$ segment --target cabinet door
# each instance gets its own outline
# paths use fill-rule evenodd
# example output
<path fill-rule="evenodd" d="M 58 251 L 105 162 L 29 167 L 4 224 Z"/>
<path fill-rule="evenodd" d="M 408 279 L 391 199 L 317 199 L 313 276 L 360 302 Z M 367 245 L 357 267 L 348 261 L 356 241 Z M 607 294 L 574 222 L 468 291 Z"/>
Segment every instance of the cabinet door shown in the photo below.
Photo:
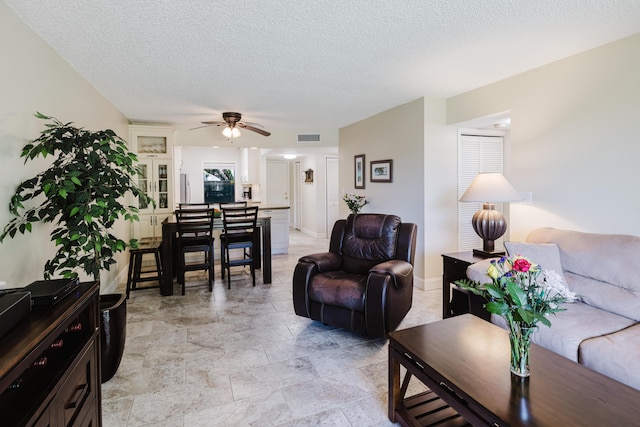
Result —
<path fill-rule="evenodd" d="M 139 173 L 137 177 L 137 184 L 141 191 L 146 195 L 153 198 L 153 181 L 152 174 L 153 170 L 152 161 L 140 161 L 138 165 Z M 137 206 L 141 214 L 153 212 L 153 208 L 152 204 L 146 203 L 145 201 L 138 199 L 137 202 Z"/>
<path fill-rule="evenodd" d="M 140 220 L 132 223 L 132 238 L 139 239 L 146 237 L 162 238 L 162 221 L 173 214 L 169 213 L 157 213 L 155 214 L 151 214 L 139 215 Z"/>
<path fill-rule="evenodd" d="M 50 409 L 48 406 L 43 412 L 38 419 L 33 425 L 33 427 L 49 427 L 51 426 L 50 417 Z"/>
<path fill-rule="evenodd" d="M 146 237 L 155 237 L 154 235 L 156 215 L 152 214 L 145 214 L 143 215 L 139 215 L 139 221 L 132 223 L 132 238 L 139 239 Z"/>
<path fill-rule="evenodd" d="M 129 141 L 131 145 L 131 149 L 137 154 L 139 158 L 150 158 L 171 157 L 173 153 L 173 139 L 175 130 L 173 127 L 159 126 L 131 125 L 129 128 Z"/>
<path fill-rule="evenodd" d="M 140 172 L 137 178 L 137 183 L 140 189 L 155 202 L 155 209 L 153 204 L 138 200 L 137 206 L 141 214 L 161 212 L 172 212 L 173 198 L 172 193 L 173 185 L 170 159 L 144 159 L 139 161 L 138 165 Z"/>
<path fill-rule="evenodd" d="M 172 184 L 171 164 L 170 160 L 157 159 L 152 161 L 153 169 L 153 197 L 156 202 L 155 212 L 167 212 L 172 210 Z"/>
<path fill-rule="evenodd" d="M 279 254 L 288 253 L 289 239 L 289 209 L 276 209 L 272 210 L 265 210 L 261 211 L 261 216 L 266 216 L 271 217 L 271 240 L 272 254 Z"/>

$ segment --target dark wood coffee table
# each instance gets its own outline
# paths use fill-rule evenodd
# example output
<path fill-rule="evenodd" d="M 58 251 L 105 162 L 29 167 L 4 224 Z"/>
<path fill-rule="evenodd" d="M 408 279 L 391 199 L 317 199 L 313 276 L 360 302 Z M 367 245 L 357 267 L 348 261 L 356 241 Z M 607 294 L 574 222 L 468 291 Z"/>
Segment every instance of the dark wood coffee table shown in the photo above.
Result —
<path fill-rule="evenodd" d="M 524 380 L 511 375 L 509 369 L 509 343 L 506 331 L 470 314 L 466 314 L 425 325 L 389 333 L 389 419 L 404 426 L 427 426 L 446 420 L 441 426 L 618 426 L 640 425 L 640 391 L 627 386 L 536 345 L 532 345 L 530 358 L 531 376 Z M 422 382 L 432 391 L 404 398 L 411 375 Z M 400 369 L 402 365 L 407 371 L 401 385 Z"/>

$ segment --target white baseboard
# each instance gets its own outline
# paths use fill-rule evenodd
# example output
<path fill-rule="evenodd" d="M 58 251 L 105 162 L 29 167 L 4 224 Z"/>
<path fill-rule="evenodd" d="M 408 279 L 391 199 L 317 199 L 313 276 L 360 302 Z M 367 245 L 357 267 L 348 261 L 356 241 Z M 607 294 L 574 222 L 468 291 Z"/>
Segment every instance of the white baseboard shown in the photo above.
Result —
<path fill-rule="evenodd" d="M 117 275 L 116 273 L 115 278 L 112 274 L 110 279 L 105 284 L 101 278 L 100 294 L 106 294 L 117 293 L 122 282 L 126 284 L 128 272 L 128 268 L 129 264 L 127 263 L 123 268 L 118 270 Z M 119 266 L 119 263 L 116 263 L 115 266 Z"/>
<path fill-rule="evenodd" d="M 329 237 L 324 234 L 326 233 L 320 233 L 314 232 L 308 229 L 304 228 L 300 228 L 299 231 L 314 238 L 318 238 L 322 239 L 327 238 Z"/>
<path fill-rule="evenodd" d="M 430 278 L 423 282 L 424 287 L 421 289 L 426 290 L 437 290 L 442 289 L 442 279 L 441 277 L 438 277 L 434 278 Z"/>

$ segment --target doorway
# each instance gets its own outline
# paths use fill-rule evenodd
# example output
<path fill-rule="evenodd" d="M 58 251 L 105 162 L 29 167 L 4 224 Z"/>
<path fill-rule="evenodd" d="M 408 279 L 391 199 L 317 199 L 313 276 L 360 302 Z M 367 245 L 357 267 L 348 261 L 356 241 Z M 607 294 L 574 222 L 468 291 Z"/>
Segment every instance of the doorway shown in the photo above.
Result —
<path fill-rule="evenodd" d="M 326 220 L 326 235 L 329 239 L 334 224 L 339 218 L 339 202 L 338 177 L 339 173 L 338 166 L 338 157 L 325 157 L 326 183 L 325 188 L 326 208 L 326 212 L 325 216 Z"/>

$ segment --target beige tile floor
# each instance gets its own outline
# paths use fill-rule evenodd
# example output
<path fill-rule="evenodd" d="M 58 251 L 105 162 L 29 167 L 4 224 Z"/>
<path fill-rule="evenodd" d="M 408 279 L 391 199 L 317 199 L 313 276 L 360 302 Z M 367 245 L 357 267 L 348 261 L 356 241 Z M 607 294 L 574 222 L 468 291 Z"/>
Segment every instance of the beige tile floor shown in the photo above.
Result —
<path fill-rule="evenodd" d="M 218 268 L 213 293 L 208 291 L 204 274 L 188 276 L 186 295 L 181 297 L 177 284 L 171 297 L 161 297 L 157 289 L 134 291 L 127 303 L 127 339 L 123 359 L 116 375 L 102 386 L 103 426 L 108 427 L 158 426 L 163 427 L 256 426 L 393 426 L 387 417 L 387 340 L 371 340 L 344 330 L 332 328 L 295 315 L 292 308 L 291 279 L 296 260 L 304 254 L 326 251 L 329 240 L 311 238 L 299 232 L 292 232 L 289 254 L 273 256 L 273 284 L 264 285 L 258 273 L 254 289 L 248 270 L 233 269 L 231 290 L 220 280 Z M 412 309 L 398 329 L 441 319 L 441 292 L 416 290 Z M 412 380 L 411 389 L 419 391 L 422 386 Z"/>

